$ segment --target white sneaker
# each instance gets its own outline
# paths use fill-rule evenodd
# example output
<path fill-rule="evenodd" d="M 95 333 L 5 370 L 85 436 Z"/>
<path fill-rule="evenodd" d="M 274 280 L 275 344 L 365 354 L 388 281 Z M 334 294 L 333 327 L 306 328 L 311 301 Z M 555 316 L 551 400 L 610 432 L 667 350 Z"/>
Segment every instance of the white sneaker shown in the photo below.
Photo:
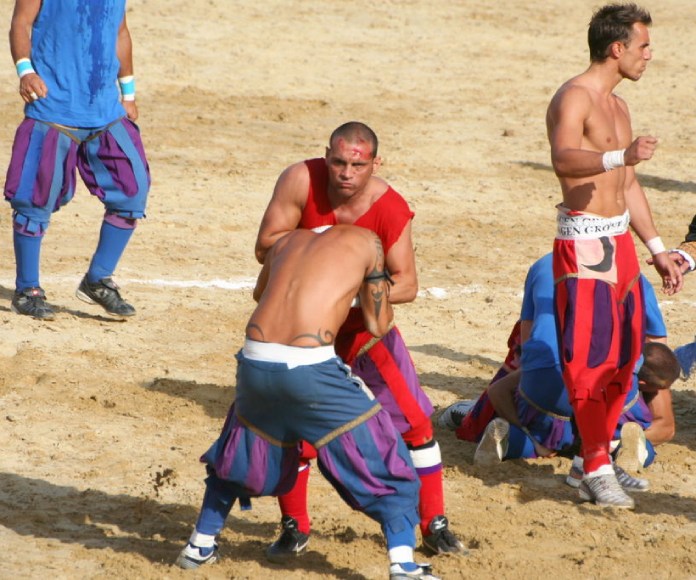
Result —
<path fill-rule="evenodd" d="M 486 427 L 483 436 L 476 449 L 473 460 L 474 464 L 479 465 L 493 465 L 502 461 L 506 454 L 508 449 L 509 423 L 505 420 L 501 418 L 494 418 Z"/>
<path fill-rule="evenodd" d="M 437 419 L 437 423 L 440 427 L 452 430 L 456 430 L 460 426 L 463 419 L 474 406 L 476 401 L 470 399 L 458 401 L 448 407 L 441 413 Z"/>
<path fill-rule="evenodd" d="M 616 463 L 625 470 L 641 472 L 644 464 L 647 459 L 648 455 L 646 439 L 644 431 L 640 425 L 634 422 L 627 422 L 622 427 L 620 433 L 620 438 L 621 444 L 616 457 Z"/>
<path fill-rule="evenodd" d="M 396 563 L 390 565 L 390 580 L 409 580 L 415 578 L 422 580 L 440 580 L 438 576 L 433 575 L 431 567 L 429 564 L 417 564 L 410 562 L 401 564 Z"/>
<path fill-rule="evenodd" d="M 195 546 L 189 542 L 179 554 L 175 563 L 178 567 L 185 569 L 196 569 L 205 564 L 212 564 L 216 562 L 218 558 L 218 548 L 217 544 L 209 548 L 202 548 Z"/>
<path fill-rule="evenodd" d="M 614 473 L 583 479 L 578 489 L 580 499 L 584 501 L 591 501 L 601 507 L 612 507 L 628 509 L 634 509 L 635 505 L 634 499 L 627 495 L 619 483 Z"/>

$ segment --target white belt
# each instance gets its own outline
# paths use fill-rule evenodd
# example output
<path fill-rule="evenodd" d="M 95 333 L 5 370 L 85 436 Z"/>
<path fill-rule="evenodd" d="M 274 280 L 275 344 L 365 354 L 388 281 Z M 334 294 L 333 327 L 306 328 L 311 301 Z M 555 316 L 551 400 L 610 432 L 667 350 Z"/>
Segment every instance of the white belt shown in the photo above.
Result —
<path fill-rule="evenodd" d="M 275 343 L 266 343 L 252 340 L 247 338 L 242 349 L 242 353 L 245 358 L 256 361 L 287 364 L 289 368 L 292 368 L 320 363 L 336 357 L 335 351 L 333 345 L 318 347 L 299 347 L 291 346 Z"/>

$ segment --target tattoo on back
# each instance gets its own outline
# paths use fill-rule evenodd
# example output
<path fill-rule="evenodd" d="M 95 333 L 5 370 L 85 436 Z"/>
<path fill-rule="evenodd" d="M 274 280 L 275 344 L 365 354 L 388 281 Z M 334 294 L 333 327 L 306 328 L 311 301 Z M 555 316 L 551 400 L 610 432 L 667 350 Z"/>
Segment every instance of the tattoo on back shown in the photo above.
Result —
<path fill-rule="evenodd" d="M 246 328 L 246 333 L 248 337 L 250 335 L 252 331 L 256 331 L 260 336 L 260 341 L 265 341 L 265 338 L 264 333 L 262 329 L 259 325 L 254 323 L 249 323 Z"/>
<path fill-rule="evenodd" d="M 325 346 L 333 344 L 335 339 L 335 335 L 331 331 L 327 330 L 323 331 L 319 328 L 316 334 L 305 333 L 296 336 L 290 341 L 290 345 L 291 344 L 298 340 L 308 338 L 316 340 L 318 346 Z"/>

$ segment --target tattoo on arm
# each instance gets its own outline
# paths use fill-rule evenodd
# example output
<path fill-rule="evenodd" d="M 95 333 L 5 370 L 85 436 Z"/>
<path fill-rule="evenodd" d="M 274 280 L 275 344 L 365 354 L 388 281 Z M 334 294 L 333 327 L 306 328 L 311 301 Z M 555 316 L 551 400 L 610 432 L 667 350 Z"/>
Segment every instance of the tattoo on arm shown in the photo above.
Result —
<path fill-rule="evenodd" d="M 291 344 L 298 340 L 306 338 L 315 339 L 319 346 L 325 346 L 333 344 L 335 337 L 331 331 L 327 330 L 323 331 L 319 328 L 316 334 L 305 333 L 295 336 L 290 342 Z"/>
<path fill-rule="evenodd" d="M 383 247 L 380 239 L 375 236 L 376 252 L 375 262 L 371 272 L 365 277 L 365 281 L 370 285 L 370 292 L 374 301 L 375 311 L 375 315 L 378 319 L 386 293 L 388 298 L 388 286 L 382 286 L 382 281 L 386 281 L 393 286 L 394 281 L 385 268 Z"/>

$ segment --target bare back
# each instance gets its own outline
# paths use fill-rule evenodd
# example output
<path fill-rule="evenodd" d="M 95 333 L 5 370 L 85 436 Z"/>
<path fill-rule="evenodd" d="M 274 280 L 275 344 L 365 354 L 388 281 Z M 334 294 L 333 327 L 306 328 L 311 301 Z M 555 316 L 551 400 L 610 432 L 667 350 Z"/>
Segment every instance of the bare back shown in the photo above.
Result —
<path fill-rule="evenodd" d="M 621 167 L 615 170 L 587 175 L 582 175 L 572 171 L 564 172 L 562 163 L 556 161 L 571 151 L 602 152 L 627 148 L 631 145 L 632 137 L 629 113 L 625 102 L 613 93 L 601 90 L 590 72 L 586 72 L 568 81 L 560 87 L 549 105 L 546 120 L 554 167 L 561 186 L 564 206 L 571 209 L 608 217 L 620 215 L 626 211 L 625 191 L 628 171 L 632 172 L 633 168 Z"/>
<path fill-rule="evenodd" d="M 379 238 L 368 230 L 354 226 L 335 226 L 320 234 L 307 230 L 293 231 L 278 241 L 269 253 L 259 278 L 255 295 L 260 303 L 247 324 L 246 336 L 254 340 L 303 347 L 312 347 L 333 344 L 339 328 L 346 318 L 352 301 L 359 293 L 367 328 L 378 337 L 386 332 L 393 314 L 388 301 L 388 285 L 384 276 L 384 258 Z"/>

